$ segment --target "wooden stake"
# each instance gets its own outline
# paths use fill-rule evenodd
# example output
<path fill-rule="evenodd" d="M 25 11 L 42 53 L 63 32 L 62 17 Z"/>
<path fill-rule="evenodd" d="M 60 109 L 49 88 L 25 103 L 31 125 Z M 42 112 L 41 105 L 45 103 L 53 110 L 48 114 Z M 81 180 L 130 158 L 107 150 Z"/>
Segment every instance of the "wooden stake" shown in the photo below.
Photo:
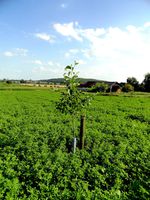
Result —
<path fill-rule="evenodd" d="M 84 145 L 85 131 L 85 115 L 81 115 L 80 128 L 80 149 L 84 149 Z"/>

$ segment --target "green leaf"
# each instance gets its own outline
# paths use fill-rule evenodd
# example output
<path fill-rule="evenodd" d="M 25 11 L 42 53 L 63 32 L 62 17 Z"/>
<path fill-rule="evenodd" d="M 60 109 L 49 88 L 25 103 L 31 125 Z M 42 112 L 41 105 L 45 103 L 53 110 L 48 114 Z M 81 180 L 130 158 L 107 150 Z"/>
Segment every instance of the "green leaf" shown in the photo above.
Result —
<path fill-rule="evenodd" d="M 79 63 L 75 61 L 74 60 L 74 65 L 78 65 Z"/>
<path fill-rule="evenodd" d="M 71 70 L 71 65 L 70 67 L 69 65 L 65 67 L 65 70 Z"/>

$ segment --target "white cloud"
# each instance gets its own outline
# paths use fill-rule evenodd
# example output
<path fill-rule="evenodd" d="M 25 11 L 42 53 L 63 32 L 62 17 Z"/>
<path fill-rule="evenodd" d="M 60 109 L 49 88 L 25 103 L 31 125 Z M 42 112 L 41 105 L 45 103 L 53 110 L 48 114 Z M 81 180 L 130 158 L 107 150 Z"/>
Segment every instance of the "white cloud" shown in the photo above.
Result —
<path fill-rule="evenodd" d="M 80 64 L 78 65 L 84 65 L 88 63 L 84 60 L 80 59 L 76 61 Z"/>
<path fill-rule="evenodd" d="M 59 6 L 62 6 L 60 7 L 64 9 L 67 8 L 67 4 L 65 3 L 63 3 Z"/>
<path fill-rule="evenodd" d="M 39 66 L 34 67 L 32 71 L 33 74 L 37 76 L 39 76 L 39 73 L 41 77 L 46 77 L 50 78 L 52 77 L 56 77 L 60 76 L 61 77 L 63 73 L 63 68 L 60 63 L 51 61 L 45 62 L 39 61 L 41 60 L 36 60 L 36 64 Z"/>
<path fill-rule="evenodd" d="M 81 37 L 79 32 L 77 31 L 79 30 L 78 27 L 78 22 L 70 22 L 72 23 L 64 24 L 57 23 L 53 25 L 55 30 L 62 35 L 65 36 L 75 39 L 79 41 L 82 41 L 82 37 Z"/>
<path fill-rule="evenodd" d="M 42 61 L 38 59 L 37 59 L 30 62 L 31 63 L 32 63 L 39 66 L 39 65 L 46 66 L 47 67 L 52 66 L 56 65 L 55 66 L 58 64 L 52 61 Z M 41 67 L 39 67 L 39 68 L 40 68 Z"/>
<path fill-rule="evenodd" d="M 20 48 L 16 48 L 14 52 L 17 56 L 27 56 L 28 50 L 26 49 Z"/>
<path fill-rule="evenodd" d="M 146 22 L 144 25 L 145 28 L 150 27 L 150 22 Z"/>
<path fill-rule="evenodd" d="M 53 66 L 55 64 L 51 61 L 48 61 L 48 65 Z"/>
<path fill-rule="evenodd" d="M 50 72 L 50 69 L 44 66 L 39 66 L 41 67 L 36 68 L 35 67 L 33 71 L 38 73 L 41 72 L 48 72 L 46 73 Z"/>
<path fill-rule="evenodd" d="M 2 54 L 7 57 L 21 56 L 27 56 L 28 50 L 26 49 L 20 48 L 16 48 L 11 51 L 6 51 Z"/>
<path fill-rule="evenodd" d="M 149 72 L 150 68 L 149 69 L 150 63 L 149 55 L 150 49 L 150 22 L 146 22 L 143 26 L 138 27 L 131 25 L 129 25 L 123 29 L 118 27 L 101 28 L 97 28 L 93 29 L 94 28 L 83 29 L 76 23 L 71 22 L 67 24 L 55 24 L 54 27 L 57 32 L 66 37 L 70 37 L 76 40 L 82 41 L 82 49 L 80 49 L 81 54 L 80 57 L 86 59 L 88 64 L 86 68 L 86 73 L 93 77 L 100 79 L 104 77 L 108 80 L 112 80 L 125 81 L 128 76 L 135 76 L 141 82 L 145 73 Z M 69 51 L 65 54 L 68 58 L 74 52 Z M 84 74 L 85 68 L 83 72 Z"/>
<path fill-rule="evenodd" d="M 54 42 L 54 36 L 50 35 L 46 33 L 37 33 L 33 35 L 36 35 L 34 36 L 42 40 L 52 43 Z"/>
<path fill-rule="evenodd" d="M 72 49 L 68 50 L 65 54 L 65 57 L 68 58 L 76 56 L 80 51 L 79 49 Z"/>
<path fill-rule="evenodd" d="M 70 53 L 68 52 L 65 53 L 65 58 L 70 58 Z"/>
<path fill-rule="evenodd" d="M 70 49 L 69 52 L 73 54 L 75 54 L 79 53 L 79 50 L 77 49 Z"/>
<path fill-rule="evenodd" d="M 36 60 L 32 61 L 33 64 L 42 65 L 43 64 L 41 60 Z"/>
<path fill-rule="evenodd" d="M 14 56 L 13 52 L 7 51 L 3 53 L 5 55 L 3 56 L 9 57 L 13 57 Z"/>

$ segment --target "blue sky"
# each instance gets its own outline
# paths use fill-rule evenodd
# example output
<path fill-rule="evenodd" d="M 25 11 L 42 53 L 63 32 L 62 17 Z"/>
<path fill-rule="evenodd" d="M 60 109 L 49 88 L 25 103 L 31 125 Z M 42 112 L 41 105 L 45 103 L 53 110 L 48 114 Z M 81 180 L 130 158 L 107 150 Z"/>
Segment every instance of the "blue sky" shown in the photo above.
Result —
<path fill-rule="evenodd" d="M 77 69 L 80 73 L 80 77 L 95 78 L 102 80 L 115 81 L 126 81 L 127 77 L 135 76 L 140 82 L 144 79 L 144 75 L 150 71 L 150 58 L 149 54 L 150 50 L 150 0 L 95 0 L 8 0 L 0 0 L 0 79 L 6 78 L 11 79 L 44 79 L 58 77 L 62 77 L 66 65 L 71 64 L 75 60 L 80 63 Z"/>

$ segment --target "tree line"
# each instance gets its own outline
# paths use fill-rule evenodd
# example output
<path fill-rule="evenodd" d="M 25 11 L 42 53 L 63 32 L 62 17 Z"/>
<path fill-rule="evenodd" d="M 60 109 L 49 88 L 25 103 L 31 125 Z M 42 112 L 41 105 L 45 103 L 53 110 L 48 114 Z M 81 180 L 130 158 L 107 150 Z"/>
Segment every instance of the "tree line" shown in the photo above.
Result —
<path fill-rule="evenodd" d="M 145 76 L 143 81 L 141 82 L 143 83 L 139 83 L 139 81 L 134 77 L 128 77 L 127 79 L 127 83 L 126 83 L 124 88 L 125 90 L 136 91 L 150 92 L 150 73 L 147 73 Z"/>

